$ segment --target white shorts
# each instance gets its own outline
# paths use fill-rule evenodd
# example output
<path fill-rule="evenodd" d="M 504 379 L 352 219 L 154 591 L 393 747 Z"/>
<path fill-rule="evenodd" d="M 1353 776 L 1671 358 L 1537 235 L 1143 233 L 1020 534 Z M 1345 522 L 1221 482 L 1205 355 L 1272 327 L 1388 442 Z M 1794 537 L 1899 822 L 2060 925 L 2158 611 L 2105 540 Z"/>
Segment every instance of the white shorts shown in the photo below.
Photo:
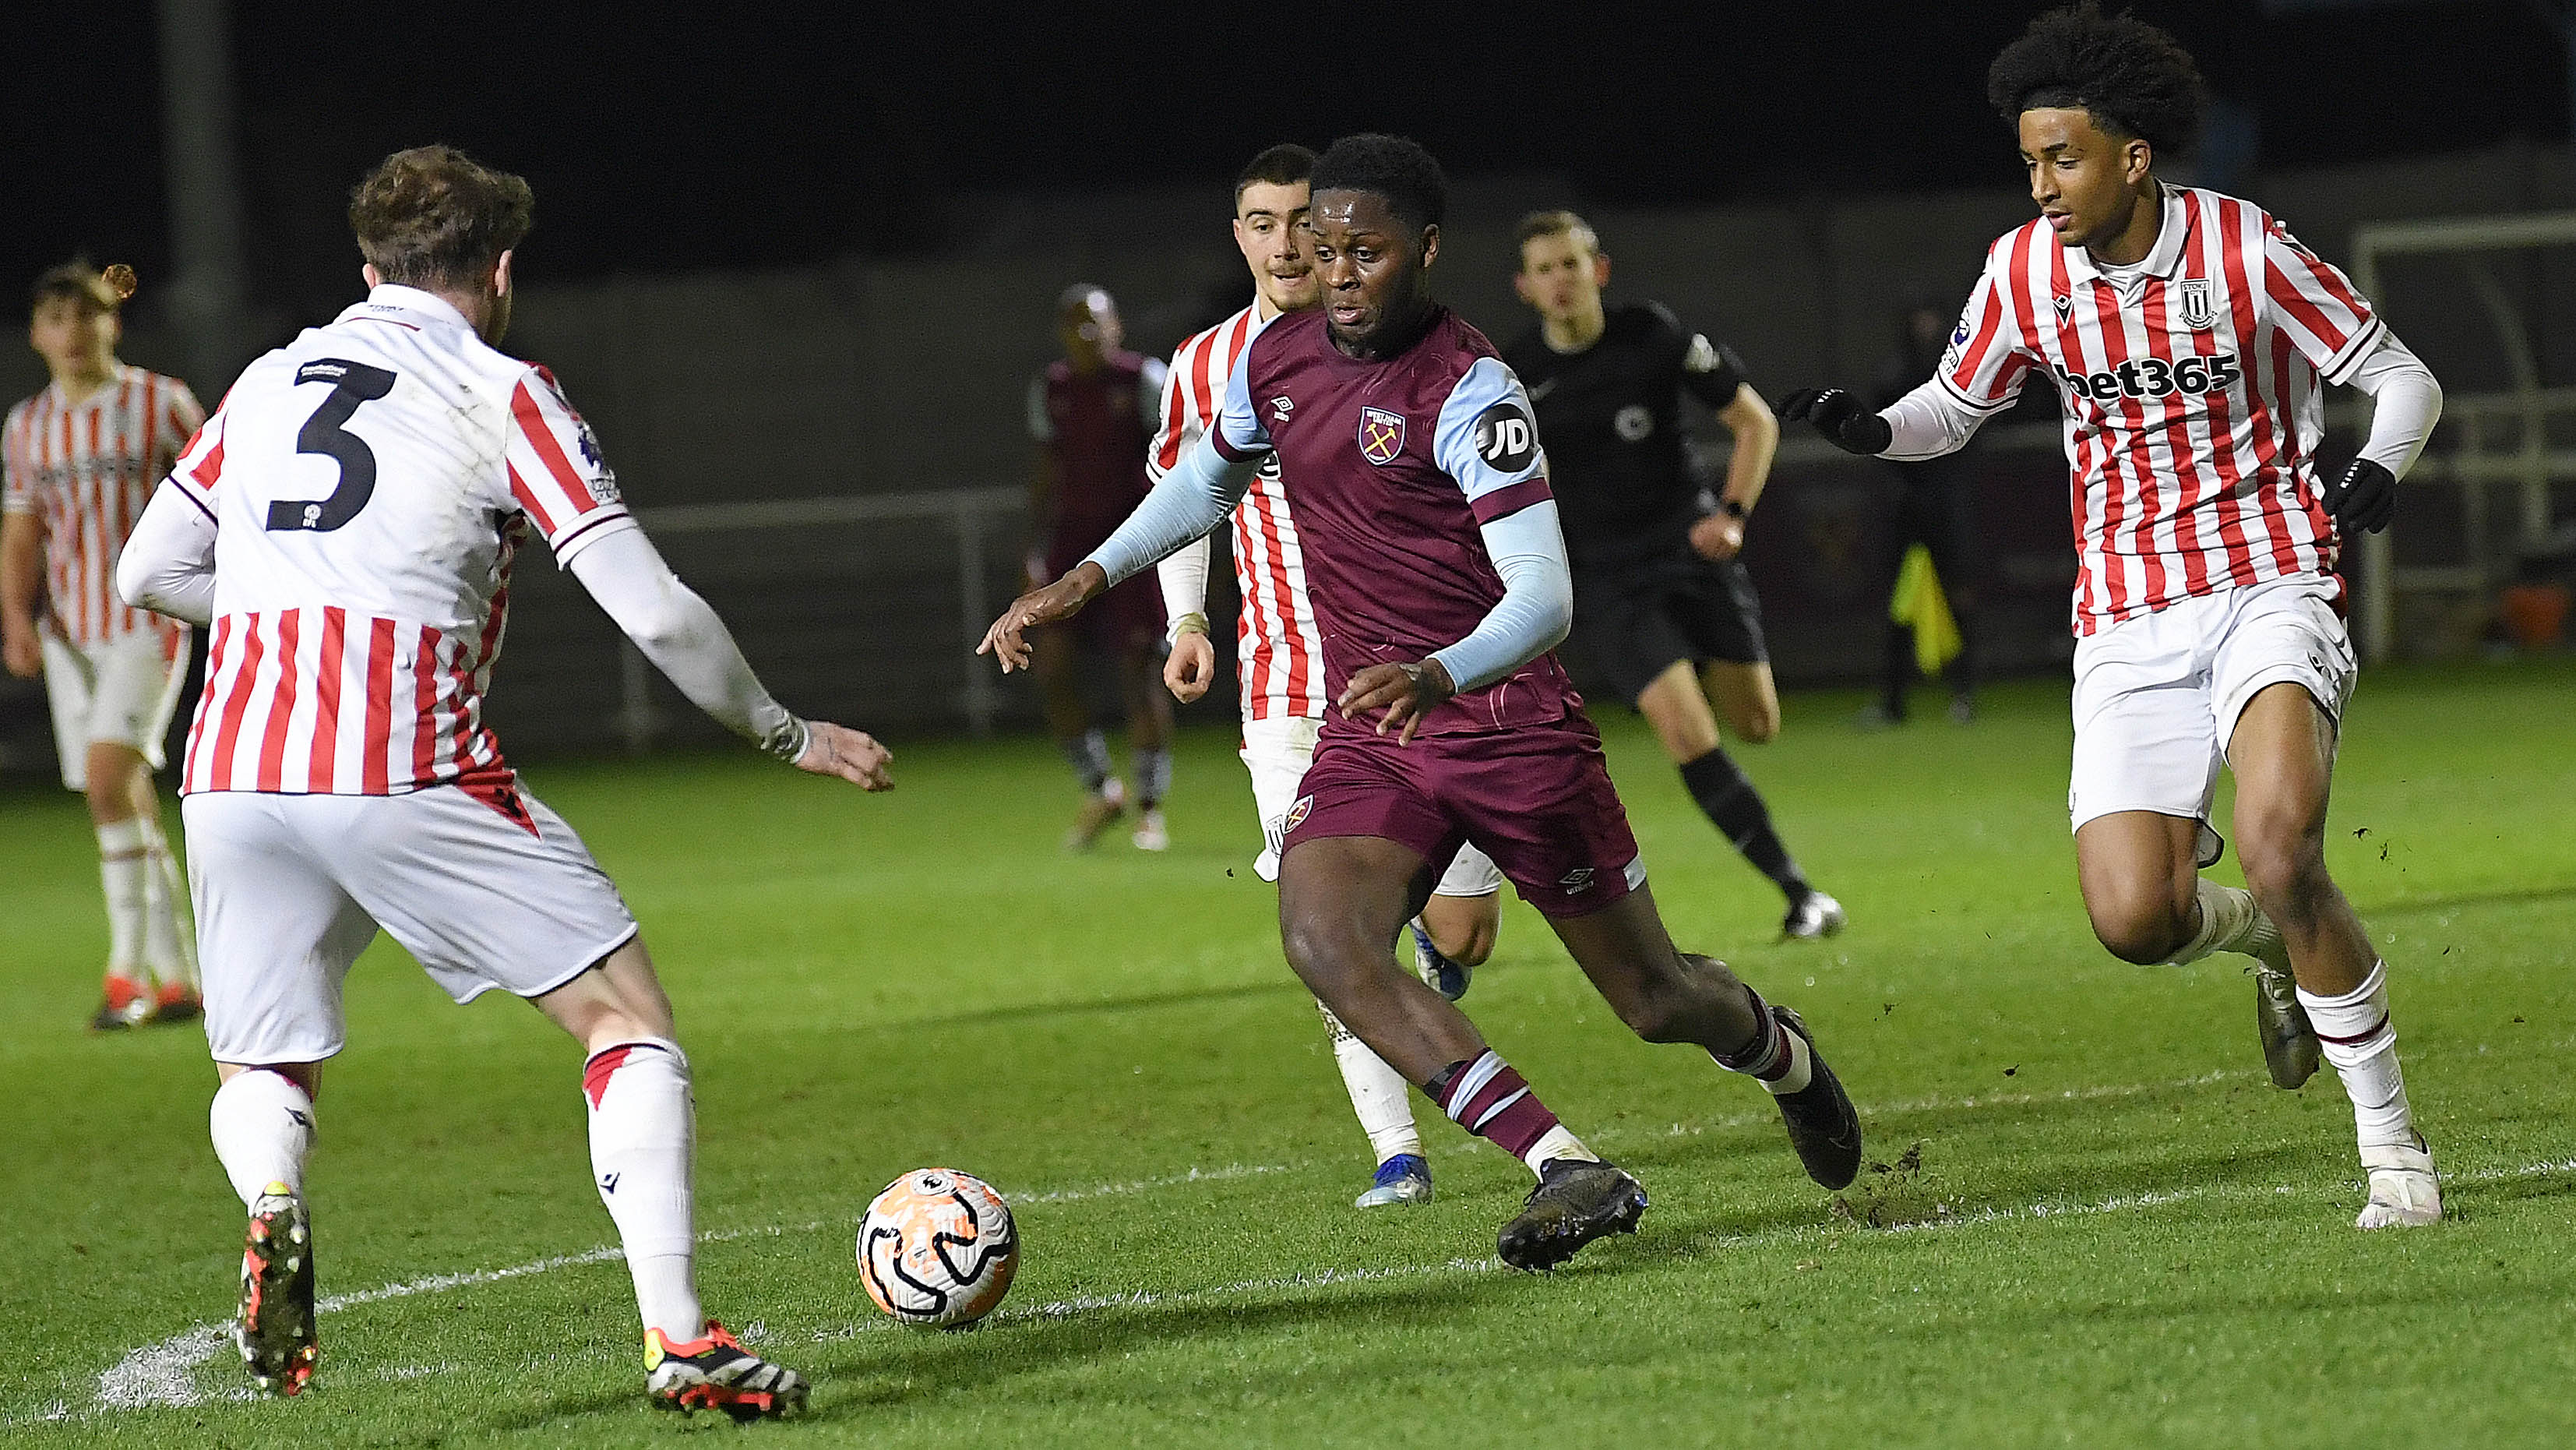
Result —
<path fill-rule="evenodd" d="M 207 1035 L 216 1061 L 254 1065 L 322 1060 L 344 1046 L 342 980 L 381 927 L 416 958 L 438 984 L 461 1004 L 495 986 L 529 998 L 559 988 L 633 937 L 638 927 L 615 887 L 568 824 L 535 798 L 512 789 L 527 825 L 458 786 L 440 786 L 393 797 L 196 792 L 181 804 L 198 928 Z"/>
<path fill-rule="evenodd" d="M 46 633 L 41 640 L 47 689 L 63 781 L 70 790 L 85 791 L 88 747 L 100 743 L 125 745 L 140 752 L 155 772 L 165 764 L 164 742 L 187 676 L 188 654 L 182 634 L 178 648 L 167 647 L 162 631 L 146 628 L 82 647 Z"/>
<path fill-rule="evenodd" d="M 1239 753 L 1250 775 L 1265 842 L 1253 868 L 1262 880 L 1276 882 L 1287 813 L 1299 794 L 1300 783 L 1312 759 L 1321 722 L 1290 715 L 1243 722 L 1243 745 Z M 1442 896 L 1469 897 L 1495 894 L 1503 884 L 1502 874 L 1487 855 L 1471 844 L 1463 844 L 1434 888 Z"/>
<path fill-rule="evenodd" d="M 2329 581 L 2302 575 L 2192 598 L 2116 624 L 2077 642 L 2072 706 L 2074 735 L 2069 801 L 2072 826 L 2122 811 L 2144 811 L 2200 821 L 2198 864 L 2213 864 L 2223 846 L 2208 820 L 2218 772 L 2238 718 L 2259 690 L 2284 681 L 2302 686 L 2338 726 L 2358 671 L 2345 626 L 2331 605 L 2334 587 Z"/>

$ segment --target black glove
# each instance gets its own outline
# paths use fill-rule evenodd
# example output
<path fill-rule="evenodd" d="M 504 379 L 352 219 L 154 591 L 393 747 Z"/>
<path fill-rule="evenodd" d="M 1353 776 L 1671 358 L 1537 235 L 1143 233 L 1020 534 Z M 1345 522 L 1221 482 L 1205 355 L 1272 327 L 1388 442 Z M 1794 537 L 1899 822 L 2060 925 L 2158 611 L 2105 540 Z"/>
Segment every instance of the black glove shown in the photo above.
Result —
<path fill-rule="evenodd" d="M 1851 394 L 1838 388 L 1803 389 L 1786 397 L 1779 412 L 1784 420 L 1808 422 L 1837 447 L 1856 455 L 1878 455 L 1892 444 L 1892 428 L 1876 411 L 1865 408 Z"/>
<path fill-rule="evenodd" d="M 2326 509 L 2343 531 L 2381 532 L 2392 519 L 2396 500 L 2396 481 L 2388 469 L 2366 458 L 2355 458 L 2338 478 L 2329 482 L 2322 493 Z"/>

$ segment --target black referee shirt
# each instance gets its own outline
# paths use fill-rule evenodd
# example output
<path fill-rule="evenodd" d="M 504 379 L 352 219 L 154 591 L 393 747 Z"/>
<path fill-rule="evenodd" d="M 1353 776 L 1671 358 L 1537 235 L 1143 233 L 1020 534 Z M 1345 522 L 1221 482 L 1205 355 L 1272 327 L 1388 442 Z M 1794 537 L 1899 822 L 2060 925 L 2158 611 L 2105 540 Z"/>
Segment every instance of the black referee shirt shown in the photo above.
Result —
<path fill-rule="evenodd" d="M 1505 350 L 1504 358 L 1526 387 L 1535 409 L 1550 480 L 1572 561 L 1579 566 L 1612 566 L 1662 554 L 1685 544 L 1688 530 L 1707 511 L 1703 487 L 1690 465 L 1680 418 L 1680 393 L 1684 388 L 1715 410 L 1729 405 L 1745 379 L 1743 365 L 1733 350 L 1689 329 L 1660 303 L 1610 306 L 1603 335 L 1580 353 L 1558 354 L 1535 328 Z"/>

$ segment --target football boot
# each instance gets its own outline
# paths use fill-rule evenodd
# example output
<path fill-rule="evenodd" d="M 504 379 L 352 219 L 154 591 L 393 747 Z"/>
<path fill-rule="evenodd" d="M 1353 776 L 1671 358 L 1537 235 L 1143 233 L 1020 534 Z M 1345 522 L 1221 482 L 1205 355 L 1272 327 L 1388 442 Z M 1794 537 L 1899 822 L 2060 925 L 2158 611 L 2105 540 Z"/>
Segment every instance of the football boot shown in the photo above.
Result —
<path fill-rule="evenodd" d="M 1398 1154 L 1379 1165 L 1374 1174 L 1374 1186 L 1355 1200 L 1354 1206 L 1363 1209 L 1429 1202 L 1434 1195 L 1428 1161 L 1418 1154 Z"/>
<path fill-rule="evenodd" d="M 1523 1210 L 1500 1230 L 1496 1253 L 1507 1266 L 1527 1271 L 1551 1270 L 1593 1240 L 1611 1233 L 1632 1233 L 1649 1203 L 1644 1189 L 1633 1177 L 1610 1163 L 1576 1158 L 1554 1158 L 1543 1164 L 1539 1183 L 1530 1191 Z"/>
<path fill-rule="evenodd" d="M 669 1342 L 658 1329 L 646 1331 L 647 1395 L 657 1407 L 690 1413 L 703 1408 L 721 1409 L 740 1422 L 790 1414 L 805 1409 L 810 1389 L 802 1376 L 746 1351 L 721 1324 L 710 1318 L 703 1338 L 687 1342 Z"/>
<path fill-rule="evenodd" d="M 259 1390 L 272 1395 L 293 1396 L 302 1392 L 311 1378 L 318 1352 L 312 1236 L 307 1212 L 299 1196 L 283 1182 L 272 1182 L 252 1207 L 246 1233 L 235 1335 L 237 1347 Z"/>

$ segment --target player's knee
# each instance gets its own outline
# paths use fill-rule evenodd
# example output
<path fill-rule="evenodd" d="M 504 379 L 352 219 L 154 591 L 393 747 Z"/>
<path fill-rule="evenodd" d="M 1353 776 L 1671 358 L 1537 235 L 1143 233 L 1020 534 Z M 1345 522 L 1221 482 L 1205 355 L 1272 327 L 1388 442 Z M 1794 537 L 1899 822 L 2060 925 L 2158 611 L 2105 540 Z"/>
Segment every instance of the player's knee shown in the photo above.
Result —
<path fill-rule="evenodd" d="M 2095 935 L 2105 949 L 2122 960 L 2139 966 L 2166 962 L 2183 943 L 2186 917 L 2164 893 L 2152 890 L 2123 892 L 2108 901 L 2088 901 L 2088 912 Z"/>
<path fill-rule="evenodd" d="M 1282 950 L 1295 973 L 1311 989 L 1320 992 L 1346 975 L 1349 968 L 1347 934 L 1305 915 L 1293 915 L 1282 919 Z"/>
<path fill-rule="evenodd" d="M 1664 1044 L 1685 1040 L 1688 1035 L 1685 1024 L 1686 1005 L 1680 997 L 1671 992 L 1648 990 L 1617 1004 L 1617 1010 L 1624 1024 L 1643 1041 Z"/>
<path fill-rule="evenodd" d="M 2248 889 L 2271 916 L 2302 916 L 2304 904 L 2328 885 L 2319 833 L 2309 829 L 2304 820 L 2285 814 L 2256 813 L 2250 816 L 2240 811 L 2237 851 Z"/>
<path fill-rule="evenodd" d="M 1781 728 L 1781 717 L 1776 703 L 1766 707 L 1756 706 L 1746 711 L 1734 723 L 1741 739 L 1747 743 L 1756 744 L 1767 743 L 1777 736 Z"/>
<path fill-rule="evenodd" d="M 1471 898 L 1433 897 L 1421 915 L 1435 949 L 1454 963 L 1470 969 L 1483 965 L 1497 946 L 1499 913 L 1497 897 L 1490 895 Z"/>

